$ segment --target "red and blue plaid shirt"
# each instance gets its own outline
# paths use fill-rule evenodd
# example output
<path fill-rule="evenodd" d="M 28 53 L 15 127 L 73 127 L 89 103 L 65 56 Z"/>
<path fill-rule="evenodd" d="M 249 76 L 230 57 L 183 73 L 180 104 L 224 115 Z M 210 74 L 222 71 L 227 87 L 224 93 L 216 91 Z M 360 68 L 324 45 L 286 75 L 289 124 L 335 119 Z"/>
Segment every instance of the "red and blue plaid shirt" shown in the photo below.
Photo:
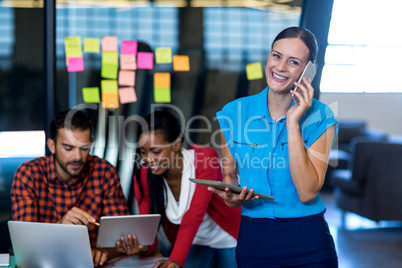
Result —
<path fill-rule="evenodd" d="M 119 176 L 115 168 L 105 160 L 94 156 L 89 156 L 86 164 L 78 179 L 73 184 L 69 185 L 65 184 L 57 175 L 55 167 L 54 155 L 39 158 L 23 163 L 17 170 L 15 174 L 11 189 L 12 213 L 12 219 L 18 221 L 42 222 L 53 223 L 58 221 L 73 207 L 77 207 L 87 212 L 99 221 L 101 216 L 129 215 L 127 203 L 121 188 Z M 88 226 L 91 245 L 95 246 L 96 242 L 98 227 L 91 224 Z"/>

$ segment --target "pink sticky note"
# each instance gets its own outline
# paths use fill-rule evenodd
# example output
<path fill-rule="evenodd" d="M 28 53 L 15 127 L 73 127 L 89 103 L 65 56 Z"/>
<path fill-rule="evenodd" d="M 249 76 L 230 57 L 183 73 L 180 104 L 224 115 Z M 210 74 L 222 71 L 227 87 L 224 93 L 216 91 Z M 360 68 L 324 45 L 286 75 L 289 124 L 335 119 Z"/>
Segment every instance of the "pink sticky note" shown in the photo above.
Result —
<path fill-rule="evenodd" d="M 69 57 L 68 60 L 67 70 L 68 72 L 72 72 L 83 71 L 84 69 L 84 64 L 83 57 Z"/>
<path fill-rule="evenodd" d="M 124 104 L 127 103 L 136 102 L 137 100 L 136 94 L 134 88 L 135 87 L 128 87 L 124 88 L 121 88 L 119 89 L 119 93 L 120 103 Z"/>
<path fill-rule="evenodd" d="M 153 53 L 151 52 L 138 52 L 137 57 L 137 68 L 140 69 L 152 69 L 153 67 Z"/>
<path fill-rule="evenodd" d="M 127 54 L 125 55 L 120 55 L 120 69 L 125 70 L 136 70 L 137 68 L 136 60 L 136 56 L 135 55 Z"/>
<path fill-rule="evenodd" d="M 137 41 L 122 41 L 121 50 L 121 55 L 130 54 L 137 54 Z"/>
<path fill-rule="evenodd" d="M 120 69 L 119 74 L 118 84 L 122 86 L 134 86 L 135 84 L 135 71 L 127 71 L 121 70 Z"/>
<path fill-rule="evenodd" d="M 102 39 L 101 44 L 102 42 L 102 51 L 118 51 L 117 40 L 117 36 L 104 36 Z"/>

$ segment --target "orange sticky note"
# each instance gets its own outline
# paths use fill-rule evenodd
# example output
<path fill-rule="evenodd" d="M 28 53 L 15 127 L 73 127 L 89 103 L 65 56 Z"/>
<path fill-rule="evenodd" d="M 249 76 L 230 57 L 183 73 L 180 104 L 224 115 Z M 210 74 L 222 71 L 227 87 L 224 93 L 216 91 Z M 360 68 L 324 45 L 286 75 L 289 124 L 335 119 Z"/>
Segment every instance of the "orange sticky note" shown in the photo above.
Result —
<path fill-rule="evenodd" d="M 171 87 L 171 74 L 169 73 L 154 73 L 154 87 Z"/>
<path fill-rule="evenodd" d="M 173 56 L 173 70 L 176 71 L 189 71 L 190 69 L 189 56 L 181 55 L 177 55 Z"/>
<path fill-rule="evenodd" d="M 110 109 L 114 109 L 119 107 L 118 93 L 102 93 L 102 107 L 105 108 Z"/>
<path fill-rule="evenodd" d="M 136 70 L 137 68 L 136 60 L 136 56 L 134 55 L 128 54 L 124 54 L 126 55 L 120 55 L 120 69 L 125 70 Z"/>
<path fill-rule="evenodd" d="M 101 41 L 102 51 L 118 51 L 117 38 L 117 36 L 104 36 Z"/>
<path fill-rule="evenodd" d="M 123 103 L 121 104 L 136 102 L 137 100 L 136 94 L 134 88 L 135 87 L 124 87 L 126 88 L 121 88 L 119 89 L 119 93 L 120 103 Z"/>
<path fill-rule="evenodd" d="M 120 69 L 119 74 L 118 84 L 122 86 L 134 86 L 135 84 L 135 71 L 129 71 L 121 70 Z"/>

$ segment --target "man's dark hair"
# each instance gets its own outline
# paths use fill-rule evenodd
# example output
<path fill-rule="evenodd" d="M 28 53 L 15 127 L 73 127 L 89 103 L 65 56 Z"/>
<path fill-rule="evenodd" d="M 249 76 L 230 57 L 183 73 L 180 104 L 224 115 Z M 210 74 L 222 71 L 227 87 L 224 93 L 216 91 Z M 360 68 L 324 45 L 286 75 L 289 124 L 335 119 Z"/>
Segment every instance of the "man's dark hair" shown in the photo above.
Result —
<path fill-rule="evenodd" d="M 84 131 L 88 129 L 90 130 L 90 136 L 92 136 L 92 126 L 90 118 L 88 114 L 82 110 L 76 109 L 66 109 L 68 110 L 61 111 L 55 114 L 55 115 L 51 122 L 50 127 L 50 138 L 55 141 L 57 137 L 59 129 L 64 128 L 71 130 L 77 130 Z"/>

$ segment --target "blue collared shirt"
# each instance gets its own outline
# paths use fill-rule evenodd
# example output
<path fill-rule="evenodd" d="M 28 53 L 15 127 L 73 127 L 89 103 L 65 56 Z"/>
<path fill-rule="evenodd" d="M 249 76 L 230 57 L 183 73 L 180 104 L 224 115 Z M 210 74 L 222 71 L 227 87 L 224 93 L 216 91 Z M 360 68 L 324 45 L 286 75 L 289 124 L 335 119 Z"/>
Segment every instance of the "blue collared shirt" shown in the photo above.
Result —
<path fill-rule="evenodd" d="M 217 118 L 231 153 L 236 160 L 239 174 L 239 182 L 241 187 L 245 186 L 259 193 L 275 197 L 273 201 L 259 199 L 242 204 L 242 215 L 257 218 L 287 218 L 308 216 L 322 212 L 325 208 L 319 194 L 311 201 L 307 203 L 300 202 L 297 192 L 292 180 L 290 172 L 288 150 L 286 120 L 286 115 L 277 122 L 271 118 L 267 104 L 268 87 L 258 94 L 238 99 L 225 105 L 221 111 L 217 112 Z M 331 126 L 335 125 L 337 134 L 338 124 L 331 109 L 326 105 L 313 98 L 312 106 L 301 119 L 299 124 L 302 137 L 306 150 Z"/>

